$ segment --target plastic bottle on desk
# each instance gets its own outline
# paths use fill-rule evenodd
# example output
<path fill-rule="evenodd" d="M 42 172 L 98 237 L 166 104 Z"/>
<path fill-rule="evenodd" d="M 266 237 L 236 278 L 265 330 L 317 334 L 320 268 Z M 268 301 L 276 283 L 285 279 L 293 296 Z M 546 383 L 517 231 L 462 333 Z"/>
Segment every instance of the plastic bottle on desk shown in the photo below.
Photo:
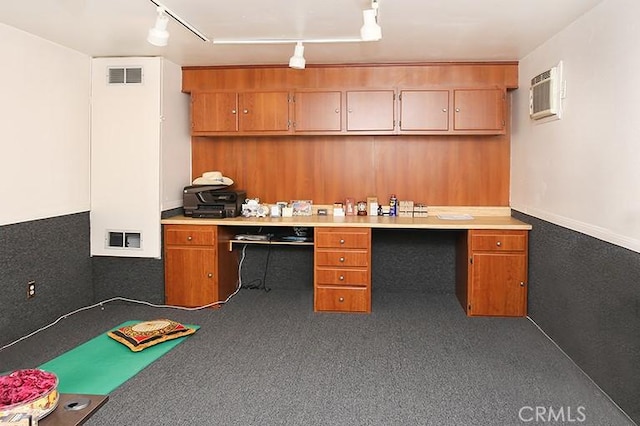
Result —
<path fill-rule="evenodd" d="M 395 194 L 392 194 L 389 201 L 389 205 L 390 207 L 389 212 L 389 216 L 397 216 L 397 196 L 396 198 Z"/>

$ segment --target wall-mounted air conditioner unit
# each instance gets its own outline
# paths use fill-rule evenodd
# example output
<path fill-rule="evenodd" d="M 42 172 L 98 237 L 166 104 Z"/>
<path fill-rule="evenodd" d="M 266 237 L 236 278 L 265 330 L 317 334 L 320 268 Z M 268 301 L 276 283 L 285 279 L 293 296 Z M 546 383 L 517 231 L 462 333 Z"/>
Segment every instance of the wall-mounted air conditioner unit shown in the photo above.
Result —
<path fill-rule="evenodd" d="M 560 119 L 561 109 L 562 66 L 562 62 L 557 63 L 559 64 L 543 72 L 531 79 L 530 94 L 530 117 L 535 120 L 538 120 L 546 117 L 555 116 Z"/>

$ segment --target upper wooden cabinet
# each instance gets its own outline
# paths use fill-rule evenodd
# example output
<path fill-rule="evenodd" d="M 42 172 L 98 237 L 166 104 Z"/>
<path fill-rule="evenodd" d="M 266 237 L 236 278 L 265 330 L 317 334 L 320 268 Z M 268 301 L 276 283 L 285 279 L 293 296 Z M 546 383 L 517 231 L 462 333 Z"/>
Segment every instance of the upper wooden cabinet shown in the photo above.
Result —
<path fill-rule="evenodd" d="M 287 133 L 290 129 L 289 106 L 289 91 L 265 91 L 263 92 L 200 92 L 192 93 L 191 111 L 192 115 L 192 135 L 256 134 Z"/>
<path fill-rule="evenodd" d="M 395 130 L 395 90 L 355 90 L 346 92 L 346 105 L 347 109 L 346 132 L 384 133 L 393 133 Z"/>
<path fill-rule="evenodd" d="M 455 89 L 453 93 L 454 110 L 453 129 L 455 131 L 498 133 L 505 133 L 505 125 L 506 121 L 505 112 L 505 106 L 506 98 L 505 91 L 501 89 Z"/>
<path fill-rule="evenodd" d="M 400 115 L 399 132 L 410 134 L 504 134 L 506 130 L 505 101 L 506 103 L 505 89 L 488 88 L 484 89 L 417 90 L 401 90 L 399 95 L 400 105 Z"/>
<path fill-rule="evenodd" d="M 400 120 L 399 127 L 400 131 L 422 132 L 425 131 L 447 131 L 449 128 L 449 90 L 402 90 L 399 95 L 400 103 Z"/>
<path fill-rule="evenodd" d="M 308 132 L 313 133 L 320 132 L 324 133 L 329 132 L 340 132 L 342 129 L 342 119 L 343 111 L 342 100 L 343 96 L 341 91 L 299 91 L 294 93 L 293 99 L 294 109 L 294 115 L 293 128 L 296 133 Z"/>

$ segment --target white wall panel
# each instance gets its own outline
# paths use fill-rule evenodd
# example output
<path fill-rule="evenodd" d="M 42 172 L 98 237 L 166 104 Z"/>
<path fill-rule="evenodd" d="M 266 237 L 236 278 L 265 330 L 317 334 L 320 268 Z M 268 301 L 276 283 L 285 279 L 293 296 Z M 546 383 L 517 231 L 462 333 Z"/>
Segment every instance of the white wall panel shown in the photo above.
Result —
<path fill-rule="evenodd" d="M 87 211 L 90 205 L 90 58 L 83 54 L 60 46 L 0 23 L 0 94 L 0 225 L 8 224 Z"/>
<path fill-rule="evenodd" d="M 511 207 L 520 211 L 621 246 L 640 252 L 640 122 L 640 43 L 640 26 L 636 23 L 640 12 L 640 2 L 633 0 L 606 0 L 520 61 L 519 88 L 513 96 Z M 528 89 L 532 77 L 556 64 L 562 59 L 567 89 L 562 120 L 541 123 L 530 120 L 528 114 Z"/>

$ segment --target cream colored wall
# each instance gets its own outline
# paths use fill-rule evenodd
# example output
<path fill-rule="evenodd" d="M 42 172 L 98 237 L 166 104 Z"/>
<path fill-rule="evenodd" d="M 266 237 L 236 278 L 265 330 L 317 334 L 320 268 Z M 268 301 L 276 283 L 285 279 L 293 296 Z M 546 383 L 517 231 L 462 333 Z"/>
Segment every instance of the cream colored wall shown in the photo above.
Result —
<path fill-rule="evenodd" d="M 0 225 L 8 224 L 87 211 L 90 207 L 90 58 L 83 54 L 60 46 L 0 23 L 0 49 L 2 53 L 0 71 Z"/>
<path fill-rule="evenodd" d="M 606 0 L 520 61 L 520 87 L 513 95 L 512 163 L 511 205 L 514 209 L 621 246 L 640 252 L 640 46 L 640 25 L 636 22 L 640 12 L 640 3 L 636 0 Z M 529 119 L 528 108 L 530 79 L 562 59 L 567 89 L 562 119 L 541 124 Z"/>

